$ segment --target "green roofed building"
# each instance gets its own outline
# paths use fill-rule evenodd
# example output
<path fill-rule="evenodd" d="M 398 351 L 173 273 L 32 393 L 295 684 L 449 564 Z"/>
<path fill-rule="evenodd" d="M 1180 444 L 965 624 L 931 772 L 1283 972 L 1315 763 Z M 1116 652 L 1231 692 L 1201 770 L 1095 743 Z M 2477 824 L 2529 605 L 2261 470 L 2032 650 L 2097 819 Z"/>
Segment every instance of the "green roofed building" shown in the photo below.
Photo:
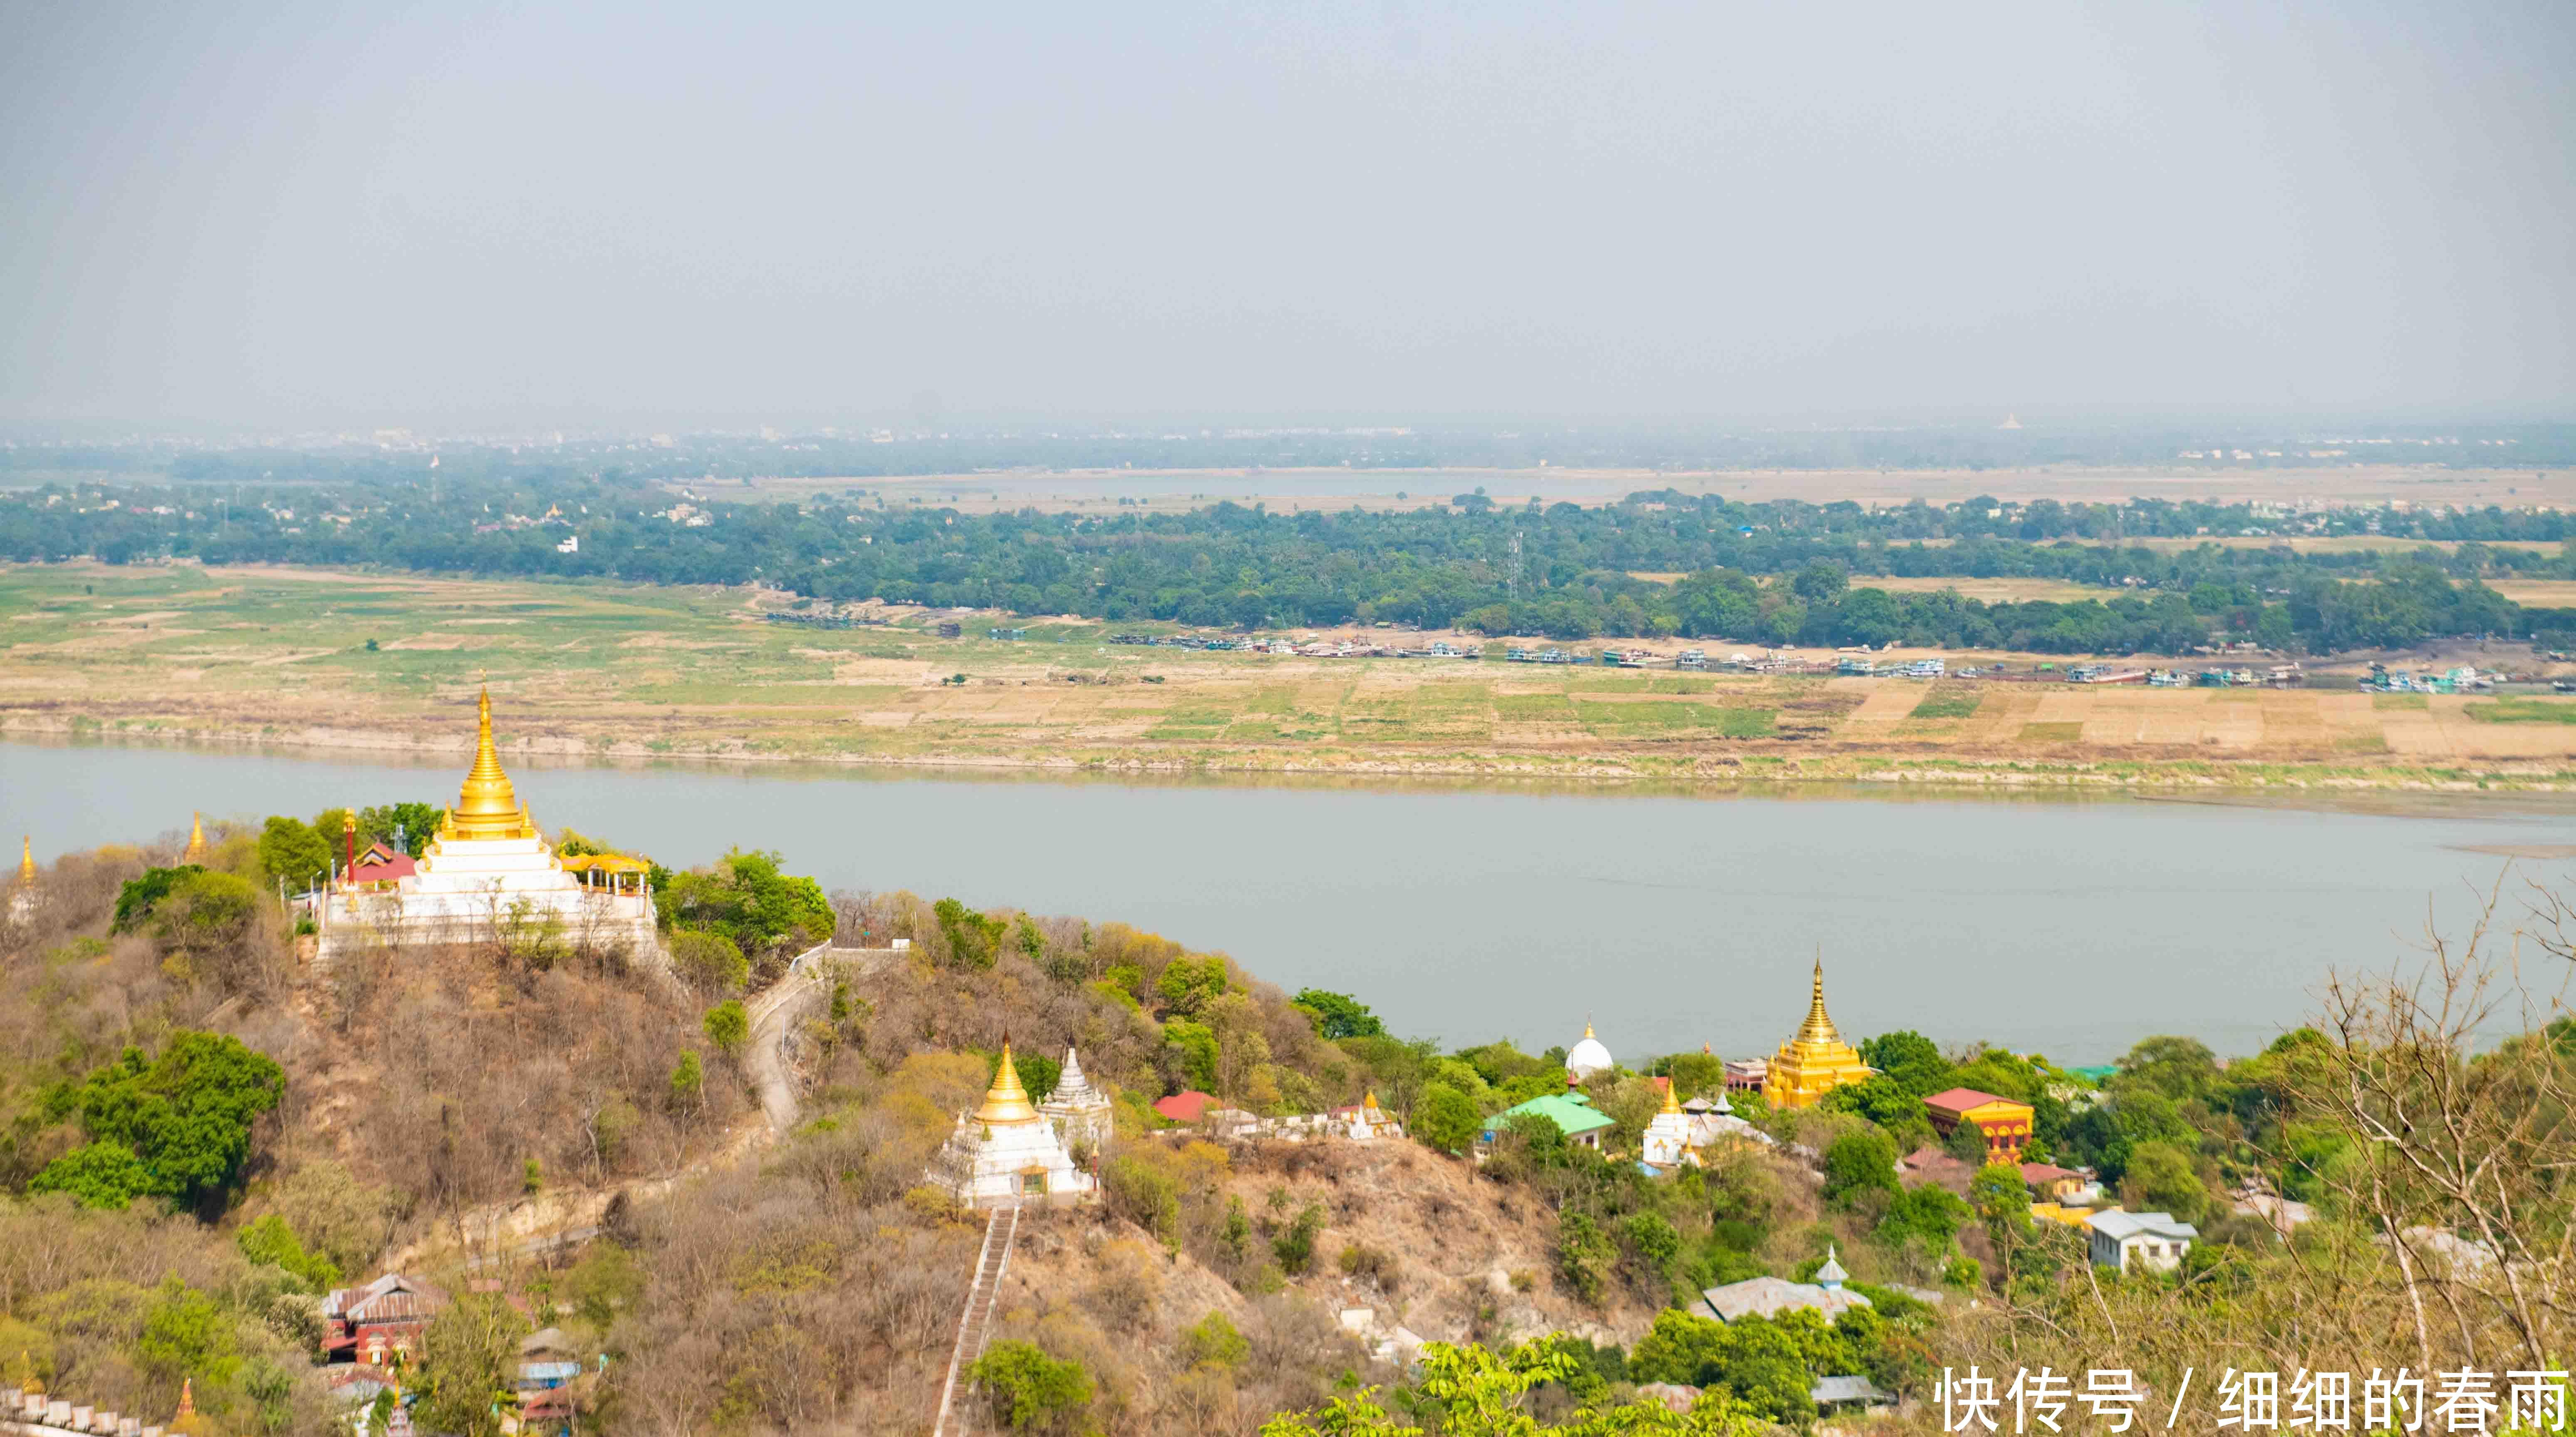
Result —
<path fill-rule="evenodd" d="M 1597 1150 L 1601 1147 L 1604 1135 L 1616 1121 L 1592 1106 L 1589 1099 L 1579 1091 L 1565 1094 L 1546 1094 L 1526 1101 L 1487 1118 L 1483 1123 L 1477 1148 L 1479 1156 L 1491 1147 L 1509 1120 L 1524 1115 L 1541 1116 L 1553 1123 L 1569 1142 Z"/>

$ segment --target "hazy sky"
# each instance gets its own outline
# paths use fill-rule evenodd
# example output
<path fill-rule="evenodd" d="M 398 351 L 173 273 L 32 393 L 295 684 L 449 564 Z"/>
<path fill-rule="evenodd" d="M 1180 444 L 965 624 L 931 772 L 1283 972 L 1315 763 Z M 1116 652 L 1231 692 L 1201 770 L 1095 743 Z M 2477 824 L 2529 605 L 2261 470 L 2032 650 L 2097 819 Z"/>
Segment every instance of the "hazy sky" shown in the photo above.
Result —
<path fill-rule="evenodd" d="M 1743 417 L 2006 411 L 2386 409 L 2567 418 L 2576 400 L 2576 5 L 2540 3 L 1597 5 L 561 5 L 79 4 L 0 5 L 0 422 L 135 421 L 176 425 L 801 422 L 904 412 L 927 391 L 952 414 Z"/>

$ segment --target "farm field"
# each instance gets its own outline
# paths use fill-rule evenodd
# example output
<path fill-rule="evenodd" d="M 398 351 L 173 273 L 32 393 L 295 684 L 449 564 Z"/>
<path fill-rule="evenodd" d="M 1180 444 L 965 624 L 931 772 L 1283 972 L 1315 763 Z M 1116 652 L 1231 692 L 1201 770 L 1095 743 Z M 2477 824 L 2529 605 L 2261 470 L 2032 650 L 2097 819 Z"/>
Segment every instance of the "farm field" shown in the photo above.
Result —
<path fill-rule="evenodd" d="M 970 765 L 1708 779 L 1881 777 L 1932 781 L 2576 785 L 2576 701 L 2549 696 L 2368 695 L 2322 677 L 2310 690 L 2176 689 L 1687 673 L 1449 661 L 1277 657 L 1109 645 L 1106 627 L 1084 620 L 1027 621 L 1027 642 L 983 638 L 994 617 L 889 608 L 887 626 L 824 630 L 764 620 L 785 599 L 772 591 L 428 579 L 309 570 L 67 566 L 0 568 L 0 733 L 435 751 L 464 749 L 475 687 L 488 676 L 512 752 L 572 759 L 726 758 Z M 940 619 L 961 624 L 964 637 L 936 637 Z"/>

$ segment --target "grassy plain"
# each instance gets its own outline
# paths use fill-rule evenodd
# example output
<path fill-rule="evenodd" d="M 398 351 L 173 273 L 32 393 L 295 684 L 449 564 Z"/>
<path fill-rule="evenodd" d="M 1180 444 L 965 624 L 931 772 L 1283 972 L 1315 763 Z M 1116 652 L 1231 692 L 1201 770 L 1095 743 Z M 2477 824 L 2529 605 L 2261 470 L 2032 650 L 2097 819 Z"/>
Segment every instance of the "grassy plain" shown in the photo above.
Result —
<path fill-rule="evenodd" d="M 2576 787 L 2576 701 L 2547 697 L 2371 696 L 2338 685 L 2286 691 L 2121 688 L 1706 674 L 1445 661 L 1331 660 L 1111 646 L 1104 626 L 1080 619 L 1033 622 L 1025 643 L 983 639 L 990 617 L 887 609 L 888 627 L 821 630 L 763 620 L 783 599 L 765 591 L 436 579 L 280 569 L 70 565 L 0 568 L 0 732 L 462 752 L 476 685 L 488 674 L 512 752 L 599 758 L 695 757 L 1157 770 L 1739 779 L 1870 778 L 1947 782 Z M 941 640 L 932 626 L 945 617 L 969 636 Z"/>

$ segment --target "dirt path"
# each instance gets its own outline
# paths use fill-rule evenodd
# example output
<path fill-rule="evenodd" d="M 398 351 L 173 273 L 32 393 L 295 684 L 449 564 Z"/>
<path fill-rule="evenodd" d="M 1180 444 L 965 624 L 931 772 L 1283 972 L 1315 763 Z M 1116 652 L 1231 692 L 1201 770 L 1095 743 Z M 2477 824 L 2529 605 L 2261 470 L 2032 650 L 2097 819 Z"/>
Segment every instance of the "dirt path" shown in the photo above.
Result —
<path fill-rule="evenodd" d="M 632 1201 L 658 1197 L 694 1174 L 731 1163 L 791 1132 L 801 1112 L 790 1049 L 799 1020 L 828 997 L 835 979 L 855 981 L 879 970 L 898 950 L 835 948 L 825 943 L 797 956 L 784 977 L 750 1003 L 751 1034 L 746 1056 L 747 1075 L 760 1099 L 761 1119 L 738 1119 L 715 1150 L 671 1172 L 602 1189 L 565 1189 L 479 1206 L 438 1224 L 434 1231 L 388 1255 L 384 1270 L 401 1270 L 433 1252 L 461 1245 L 472 1251 L 468 1266 L 481 1266 L 503 1253 L 526 1257 L 584 1242 L 597 1233 L 611 1202 L 622 1193 Z"/>

